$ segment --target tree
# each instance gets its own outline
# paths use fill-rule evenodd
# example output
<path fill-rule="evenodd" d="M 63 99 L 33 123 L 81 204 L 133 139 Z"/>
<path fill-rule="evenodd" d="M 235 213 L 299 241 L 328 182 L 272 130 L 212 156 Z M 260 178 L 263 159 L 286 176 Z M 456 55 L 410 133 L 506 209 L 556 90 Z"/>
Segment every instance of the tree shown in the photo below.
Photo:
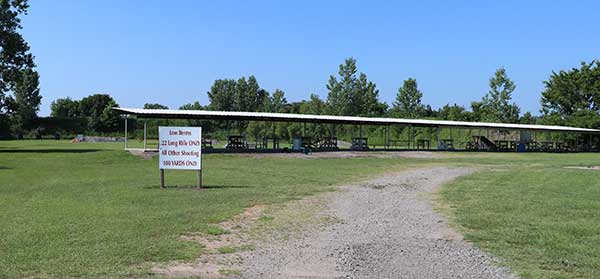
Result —
<path fill-rule="evenodd" d="M 301 103 L 300 112 L 302 114 L 311 114 L 315 115 L 326 114 L 327 110 L 327 106 L 325 102 L 317 95 L 313 93 L 314 94 L 310 94 L 310 97 L 308 101 L 304 101 Z"/>
<path fill-rule="evenodd" d="M 79 102 L 68 97 L 67 98 L 63 98 L 55 100 L 51 104 L 51 116 L 56 117 L 63 117 L 65 118 L 80 117 Z"/>
<path fill-rule="evenodd" d="M 101 125 L 99 130 L 105 132 L 109 132 L 117 130 L 119 126 L 119 113 L 111 108 L 115 107 L 119 107 L 116 101 L 111 98 L 111 99 L 101 112 L 100 117 L 100 123 Z"/>
<path fill-rule="evenodd" d="M 236 87 L 237 85 L 236 81 L 232 79 L 220 79 L 215 81 L 211 88 L 209 92 L 207 92 L 210 103 L 208 107 L 210 110 L 223 111 L 233 111 L 235 106 Z"/>
<path fill-rule="evenodd" d="M 424 115 L 425 110 L 425 106 L 423 105 L 421 100 L 423 95 L 421 91 L 418 88 L 417 81 L 413 78 L 409 78 L 403 82 L 402 87 L 398 89 L 398 93 L 394 105 L 393 109 L 393 113 L 396 117 L 407 118 L 416 118 Z"/>
<path fill-rule="evenodd" d="M 169 109 L 168 106 L 162 105 L 163 104 L 153 103 L 145 103 L 143 107 L 145 109 Z"/>
<path fill-rule="evenodd" d="M 553 72 L 548 80 L 544 82 L 545 88 L 541 97 L 543 119 L 545 123 L 575 125 L 580 127 L 595 128 L 600 127 L 600 123 L 594 115 L 599 115 L 600 111 L 600 61 L 594 60 L 590 63 L 582 62 L 580 68 L 573 68 L 568 71 Z"/>
<path fill-rule="evenodd" d="M 249 89 L 248 83 L 245 77 L 240 77 L 237 81 L 235 85 L 234 98 L 235 103 L 233 109 L 235 111 L 249 111 L 250 104 L 251 102 L 251 98 L 248 93 Z"/>
<path fill-rule="evenodd" d="M 327 105 L 330 114 L 337 115 L 360 116 L 371 116 L 381 114 L 382 108 L 385 108 L 385 104 L 379 103 L 378 96 L 379 92 L 374 83 L 367 80 L 366 74 L 362 73 L 357 76 L 358 73 L 355 59 L 351 57 L 345 60 L 345 62 L 339 66 L 339 81 L 335 76 L 331 75 L 326 86 L 328 90 Z"/>
<path fill-rule="evenodd" d="M 179 110 L 204 110 L 205 108 L 205 107 L 201 105 L 198 101 L 196 101 L 193 103 L 185 104 L 179 107 Z"/>
<path fill-rule="evenodd" d="M 115 100 L 107 94 L 94 94 L 84 98 L 79 102 L 81 115 L 88 118 L 88 127 L 91 131 L 106 132 L 110 132 L 113 127 L 114 129 L 114 121 L 118 121 L 118 113 L 111 114 L 110 112 L 112 107 L 118 106 Z"/>
<path fill-rule="evenodd" d="M 256 80 L 255 76 L 251 75 L 248 79 L 247 86 L 247 92 L 245 92 L 247 97 L 248 107 L 246 108 L 239 107 L 241 111 L 245 110 L 257 112 L 255 111 L 262 111 L 264 102 L 269 98 L 269 92 L 261 88 L 260 87 L 257 80 Z"/>
<path fill-rule="evenodd" d="M 239 78 L 237 81 L 232 79 L 220 79 L 215 81 L 208 93 L 210 103 L 208 108 L 212 110 L 229 111 L 262 111 L 269 97 L 269 93 L 260 87 L 255 77 L 251 76 L 247 79 L 244 77 Z"/>
<path fill-rule="evenodd" d="M 460 106 L 456 104 L 450 105 L 451 104 L 447 104 L 441 108 L 438 112 L 437 114 L 437 118 L 445 120 L 458 121 L 469 121 L 471 117 L 470 113 L 462 106 Z"/>
<path fill-rule="evenodd" d="M 536 124 L 537 120 L 537 117 L 532 115 L 530 112 L 525 112 L 521 118 L 520 116 L 519 123 L 522 124 Z"/>
<path fill-rule="evenodd" d="M 20 133 L 32 128 L 38 112 L 42 97 L 40 96 L 39 83 L 39 76 L 37 72 L 29 68 L 24 70 L 20 71 L 14 91 L 15 98 L 13 108 L 14 106 L 15 129 Z"/>
<path fill-rule="evenodd" d="M 516 87 L 513 81 L 509 79 L 504 68 L 499 68 L 495 73 L 493 77 L 489 80 L 490 89 L 483 99 L 482 98 L 481 107 L 482 112 L 481 119 L 482 121 L 491 122 L 516 123 L 519 118 L 519 107 L 514 103 L 511 104 L 512 94 Z"/>
<path fill-rule="evenodd" d="M 20 77 L 25 69 L 33 69 L 35 66 L 33 55 L 29 51 L 29 46 L 22 36 L 18 31 L 22 28 L 20 15 L 27 14 L 28 5 L 27 0 L 0 0 L 0 95 L 0 113 L 5 113 L 13 110 L 9 105 L 14 103 L 11 97 L 6 95 L 6 93 L 15 89 Z"/>
<path fill-rule="evenodd" d="M 285 93 L 284 91 L 279 89 L 275 89 L 275 91 L 272 96 L 265 98 L 263 111 L 268 112 L 282 112 L 286 104 L 287 106 L 287 101 L 285 98 Z"/>

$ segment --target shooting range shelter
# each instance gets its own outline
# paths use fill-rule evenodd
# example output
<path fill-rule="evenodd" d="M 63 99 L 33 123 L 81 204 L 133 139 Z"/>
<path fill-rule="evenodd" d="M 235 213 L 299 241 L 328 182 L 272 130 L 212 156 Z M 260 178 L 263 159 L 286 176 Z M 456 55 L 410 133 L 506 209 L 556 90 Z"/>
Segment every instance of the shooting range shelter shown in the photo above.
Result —
<path fill-rule="evenodd" d="M 128 134 L 127 119 L 132 116 L 144 122 L 144 151 L 153 151 L 147 147 L 147 129 L 145 119 L 175 119 L 229 121 L 248 121 L 300 123 L 304 126 L 301 136 L 292 140 L 289 146 L 280 145 L 279 141 L 274 134 L 258 138 L 251 144 L 245 135 L 228 135 L 225 148 L 212 148 L 212 141 L 208 138 L 201 140 L 207 152 L 238 152 L 327 151 L 345 150 L 338 145 L 336 134 L 336 125 L 351 125 L 354 129 L 348 150 L 387 150 L 391 151 L 414 150 L 476 151 L 533 152 L 600 152 L 600 130 L 562 126 L 455 121 L 439 120 L 341 116 L 254 112 L 222 111 L 113 108 L 125 116 L 125 148 L 128 148 L 127 143 Z M 329 131 L 317 137 L 310 137 L 305 134 L 306 124 L 329 124 Z M 381 127 L 383 141 L 378 144 L 369 144 L 369 136 L 362 128 L 371 126 Z M 393 137 L 389 132 L 393 129 L 408 129 L 406 135 Z M 419 134 L 415 131 L 424 129 L 428 131 L 425 135 Z M 269 140 L 273 144 L 269 148 Z"/>

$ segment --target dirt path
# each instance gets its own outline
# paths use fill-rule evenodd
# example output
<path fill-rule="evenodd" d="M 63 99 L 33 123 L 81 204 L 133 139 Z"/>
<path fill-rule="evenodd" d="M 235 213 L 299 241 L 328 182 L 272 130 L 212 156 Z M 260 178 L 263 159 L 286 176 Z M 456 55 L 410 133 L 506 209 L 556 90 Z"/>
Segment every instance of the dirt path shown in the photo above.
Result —
<path fill-rule="evenodd" d="M 289 240 L 282 243 L 273 241 L 269 244 L 258 246 L 256 250 L 244 256 L 241 278 L 514 278 L 506 269 L 497 267 L 493 264 L 494 260 L 464 240 L 449 227 L 444 219 L 434 211 L 431 202 L 425 194 L 433 192 L 441 184 L 462 175 L 470 173 L 470 169 L 455 169 L 439 167 L 410 171 L 394 175 L 388 175 L 360 185 L 342 187 L 344 191 L 330 194 L 328 198 L 328 213 L 340 220 L 334 224 L 320 228 L 308 228 L 304 237 Z"/>

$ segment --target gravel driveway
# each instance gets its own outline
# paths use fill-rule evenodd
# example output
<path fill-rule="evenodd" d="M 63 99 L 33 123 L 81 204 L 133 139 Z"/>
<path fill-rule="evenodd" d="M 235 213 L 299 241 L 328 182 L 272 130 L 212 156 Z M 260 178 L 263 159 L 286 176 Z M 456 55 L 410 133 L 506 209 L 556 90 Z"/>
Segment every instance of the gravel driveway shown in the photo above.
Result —
<path fill-rule="evenodd" d="M 507 269 L 496 267 L 493 259 L 463 240 L 460 235 L 451 230 L 444 219 L 434 211 L 431 202 L 425 194 L 435 191 L 438 186 L 459 176 L 468 174 L 472 170 L 453 168 L 438 167 L 409 171 L 393 175 L 389 175 L 358 185 L 342 187 L 342 191 L 330 194 L 328 198 L 328 213 L 341 221 L 325 227 L 307 228 L 306 236 L 279 243 L 272 243 L 260 246 L 253 252 L 245 256 L 241 277 L 246 278 L 515 278 Z"/>

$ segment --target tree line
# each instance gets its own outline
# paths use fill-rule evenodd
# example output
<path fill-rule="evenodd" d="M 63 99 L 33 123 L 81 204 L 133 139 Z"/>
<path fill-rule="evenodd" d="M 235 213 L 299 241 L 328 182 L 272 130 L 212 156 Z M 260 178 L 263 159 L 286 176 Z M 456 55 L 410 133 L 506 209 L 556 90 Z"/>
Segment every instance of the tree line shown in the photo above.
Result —
<path fill-rule="evenodd" d="M 207 93 L 209 102 L 205 106 L 197 102 L 183 105 L 178 109 L 199 109 L 225 111 L 240 111 L 336 115 L 341 116 L 355 116 L 440 119 L 447 120 L 562 125 L 590 128 L 600 128 L 600 61 L 581 62 L 579 67 L 552 73 L 547 81 L 543 81 L 544 87 L 540 100 L 542 108 L 538 117 L 527 111 L 522 114 L 518 105 L 512 101 L 512 95 L 517 85 L 509 77 L 505 68 L 498 68 L 489 79 L 489 90 L 478 100 L 471 102 L 469 107 L 448 103 L 437 110 L 422 102 L 423 94 L 414 78 L 405 79 L 397 90 L 395 101 L 390 104 L 381 101 L 376 83 L 368 79 L 366 74 L 358 70 L 356 59 L 350 57 L 339 66 L 336 74 L 330 75 L 325 86 L 328 95 L 323 99 L 313 92 L 304 100 L 288 103 L 284 91 L 280 89 L 269 92 L 260 86 L 255 76 L 216 80 Z M 33 132 L 40 134 L 43 126 L 52 126 L 66 133 L 80 132 L 91 133 L 115 133 L 122 127 L 119 115 L 111 110 L 119 104 L 108 94 L 93 94 L 79 100 L 68 98 L 57 99 L 51 103 L 51 119 L 37 117 L 42 96 L 39 87 L 39 75 L 35 70 L 34 56 L 29 52 L 29 46 L 19 32 L 22 28 L 19 16 L 27 13 L 28 0 L 0 0 L 0 93 L 0 138 L 7 138 Z M 299 124 L 284 124 L 252 123 L 241 121 L 218 122 L 189 120 L 183 124 L 204 125 L 208 131 L 228 131 L 234 129 L 241 133 L 256 134 L 269 132 L 280 137 L 288 138 L 298 134 L 301 128 Z M 309 125 L 313 134 L 326 133 L 328 128 L 323 125 Z M 144 104 L 147 109 L 168 108 L 160 104 Z"/>
<path fill-rule="evenodd" d="M 214 82 L 207 94 L 209 102 L 206 106 L 196 102 L 182 105 L 177 109 L 198 110 L 265 112 L 311 114 L 324 114 L 346 116 L 413 118 L 531 124 L 564 125 L 591 128 L 600 128 L 600 112 L 598 102 L 600 95 L 600 71 L 599 62 L 594 60 L 590 63 L 582 63 L 581 67 L 552 73 L 549 79 L 544 82 L 545 87 L 541 97 L 542 108 L 540 116 L 533 116 L 529 111 L 521 115 L 519 106 L 512 101 L 512 95 L 516 87 L 504 68 L 500 68 L 489 78 L 489 91 L 479 100 L 471 102 L 469 108 L 455 104 L 447 104 L 436 110 L 422 102 L 423 94 L 414 78 L 407 78 L 398 89 L 395 100 L 391 105 L 381 101 L 376 84 L 368 79 L 366 74 L 358 71 L 357 62 L 354 58 L 348 58 L 339 66 L 337 74 L 330 76 L 326 85 L 328 95 L 324 100 L 316 94 L 310 94 L 308 99 L 288 103 L 284 90 L 276 89 L 271 93 L 261 87 L 255 76 L 243 77 L 236 79 L 219 79 Z M 121 128 L 119 116 L 111 108 L 119 105 L 109 94 L 94 94 L 78 100 L 64 98 L 53 101 L 51 105 L 51 116 L 62 119 L 77 118 L 87 119 L 85 128 L 86 133 L 107 133 L 116 132 Z M 193 125 L 203 125 L 208 132 L 235 133 L 243 133 L 248 135 L 271 134 L 281 138 L 291 138 L 300 134 L 305 127 L 294 123 L 254 123 L 243 121 L 172 121 L 150 121 L 151 131 L 155 126 L 170 124 Z M 325 125 L 311 124 L 308 129 L 311 135 L 332 133 Z M 144 109 L 169 109 L 165 105 L 154 103 L 146 103 Z M 342 126 L 337 133 L 349 133 Z"/>

